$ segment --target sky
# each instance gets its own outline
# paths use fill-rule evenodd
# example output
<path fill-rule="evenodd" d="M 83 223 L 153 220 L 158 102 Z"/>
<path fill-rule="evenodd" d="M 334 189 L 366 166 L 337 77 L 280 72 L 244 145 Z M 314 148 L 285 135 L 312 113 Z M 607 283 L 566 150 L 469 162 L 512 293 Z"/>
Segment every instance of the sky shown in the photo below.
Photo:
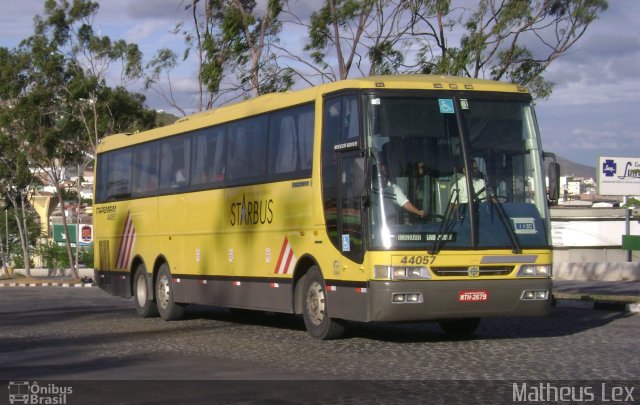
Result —
<path fill-rule="evenodd" d="M 552 95 L 547 99 L 537 101 L 536 109 L 544 150 L 592 167 L 597 166 L 599 156 L 640 158 L 640 19 L 640 0 L 609 0 L 609 9 L 589 27 L 586 33 L 570 51 L 552 63 L 545 74 L 545 78 L 555 83 Z M 180 54 L 184 48 L 182 37 L 171 33 L 182 11 L 179 0 L 109 0 L 100 2 L 100 10 L 94 23 L 94 29 L 101 34 L 139 44 L 146 62 L 162 47 L 168 47 Z M 44 0 L 0 0 L 0 47 L 14 48 L 33 32 L 33 17 L 44 12 Z M 174 77 L 174 88 L 185 93 L 195 90 L 195 63 L 182 65 L 181 77 Z M 284 34 L 283 42 L 292 49 L 302 48 L 305 34 L 291 29 Z M 321 5 L 322 0 L 289 0 L 301 16 Z M 147 92 L 147 103 L 150 108 L 169 109 L 155 93 Z M 142 92 L 142 83 L 134 84 L 128 90 Z"/>

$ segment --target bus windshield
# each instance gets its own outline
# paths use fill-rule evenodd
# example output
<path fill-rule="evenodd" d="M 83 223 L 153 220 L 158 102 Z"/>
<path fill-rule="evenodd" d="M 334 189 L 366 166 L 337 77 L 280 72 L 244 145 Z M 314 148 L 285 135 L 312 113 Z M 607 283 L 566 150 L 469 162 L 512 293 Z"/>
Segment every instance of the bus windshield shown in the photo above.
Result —
<path fill-rule="evenodd" d="M 510 248 L 517 252 L 523 248 L 541 248 L 550 246 L 550 235 L 543 219 L 548 216 L 539 137 L 530 98 L 525 95 L 459 94 L 443 93 L 435 96 L 423 93 L 393 94 L 378 93 L 365 98 L 365 128 L 371 185 L 369 200 L 369 246 L 375 250 L 400 249 L 467 249 L 472 248 L 491 249 Z"/>

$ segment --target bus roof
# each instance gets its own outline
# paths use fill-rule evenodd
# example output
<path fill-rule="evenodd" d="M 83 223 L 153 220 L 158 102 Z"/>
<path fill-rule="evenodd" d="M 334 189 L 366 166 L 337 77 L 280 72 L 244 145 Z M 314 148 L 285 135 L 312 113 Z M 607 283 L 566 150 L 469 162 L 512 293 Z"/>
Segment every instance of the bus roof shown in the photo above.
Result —
<path fill-rule="evenodd" d="M 439 75 L 430 75 L 415 74 L 411 75 L 386 75 L 349 79 L 328 83 L 301 90 L 267 94 L 255 98 L 197 113 L 179 119 L 174 123 L 169 125 L 131 134 L 117 134 L 108 136 L 104 138 L 98 148 L 98 153 L 108 150 L 120 148 L 221 123 L 232 121 L 246 117 L 299 104 L 303 104 L 315 100 L 319 95 L 331 93 L 342 90 L 353 89 L 382 88 L 404 90 L 442 90 L 485 91 L 515 93 L 529 93 L 524 87 L 516 84 L 489 80 Z"/>

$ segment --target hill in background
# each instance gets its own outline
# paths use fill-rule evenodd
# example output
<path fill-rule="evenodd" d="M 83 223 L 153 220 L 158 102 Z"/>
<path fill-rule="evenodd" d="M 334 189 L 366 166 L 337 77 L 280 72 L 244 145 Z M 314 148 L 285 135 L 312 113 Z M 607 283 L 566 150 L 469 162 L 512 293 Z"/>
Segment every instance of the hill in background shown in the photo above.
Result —
<path fill-rule="evenodd" d="M 560 156 L 557 156 L 557 161 L 561 167 L 561 176 L 568 176 L 588 178 L 596 179 L 596 167 L 586 165 L 577 163 L 569 160 Z"/>

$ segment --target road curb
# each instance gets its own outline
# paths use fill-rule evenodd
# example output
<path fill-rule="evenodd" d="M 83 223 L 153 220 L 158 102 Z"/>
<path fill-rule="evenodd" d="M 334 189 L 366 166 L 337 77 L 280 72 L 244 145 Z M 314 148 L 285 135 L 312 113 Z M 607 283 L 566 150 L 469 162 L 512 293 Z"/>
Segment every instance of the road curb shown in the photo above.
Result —
<path fill-rule="evenodd" d="M 52 287 L 75 288 L 89 288 L 95 286 L 90 283 L 85 284 L 83 283 L 57 283 L 53 282 L 33 283 L 20 283 L 12 282 L 10 283 L 0 283 L 0 288 L 21 287 L 19 288 L 26 287 Z"/>
<path fill-rule="evenodd" d="M 586 309 L 613 311 L 632 313 L 640 313 L 640 296 L 618 295 L 593 294 L 575 293 L 553 292 L 553 296 L 554 306 L 571 307 Z"/>

